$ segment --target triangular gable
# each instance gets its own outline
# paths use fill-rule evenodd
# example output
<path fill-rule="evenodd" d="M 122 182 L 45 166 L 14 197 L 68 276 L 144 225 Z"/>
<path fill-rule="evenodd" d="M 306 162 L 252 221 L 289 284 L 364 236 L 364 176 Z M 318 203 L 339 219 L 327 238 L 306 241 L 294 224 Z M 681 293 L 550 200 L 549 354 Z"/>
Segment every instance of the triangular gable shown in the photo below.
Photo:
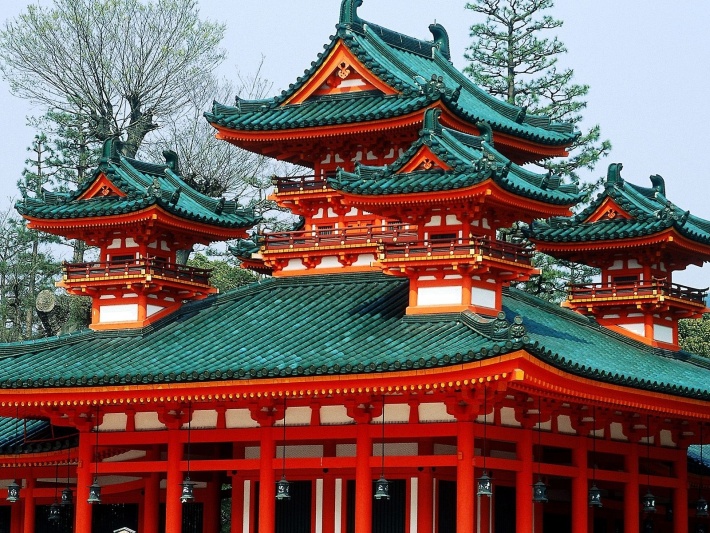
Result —
<path fill-rule="evenodd" d="M 108 197 L 113 196 L 124 197 L 127 195 L 116 186 L 102 173 L 94 182 L 77 200 L 86 200 L 97 197 Z"/>
<path fill-rule="evenodd" d="M 398 92 L 382 81 L 365 67 L 340 40 L 321 66 L 302 87 L 291 96 L 284 104 L 299 104 L 314 96 L 378 90 L 387 95 L 394 95 Z"/>
<path fill-rule="evenodd" d="M 423 170 L 435 170 L 439 169 L 445 171 L 451 170 L 451 167 L 445 163 L 437 156 L 432 152 L 428 146 L 422 146 L 417 152 L 397 173 L 406 173 Z"/>
<path fill-rule="evenodd" d="M 601 204 L 584 222 L 591 223 L 603 220 L 609 220 L 622 219 L 629 220 L 633 218 L 628 212 L 623 209 L 612 199 L 607 197 Z"/>

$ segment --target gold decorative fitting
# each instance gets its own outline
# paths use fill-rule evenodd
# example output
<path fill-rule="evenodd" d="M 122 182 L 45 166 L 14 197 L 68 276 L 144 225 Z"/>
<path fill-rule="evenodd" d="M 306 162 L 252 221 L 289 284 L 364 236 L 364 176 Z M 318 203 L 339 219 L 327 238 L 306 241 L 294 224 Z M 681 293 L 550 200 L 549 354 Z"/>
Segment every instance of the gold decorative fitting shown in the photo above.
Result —
<path fill-rule="evenodd" d="M 338 66 L 338 71 L 337 73 L 338 77 L 344 80 L 345 79 L 349 76 L 351 72 L 349 64 L 345 62 L 341 62 Z"/>

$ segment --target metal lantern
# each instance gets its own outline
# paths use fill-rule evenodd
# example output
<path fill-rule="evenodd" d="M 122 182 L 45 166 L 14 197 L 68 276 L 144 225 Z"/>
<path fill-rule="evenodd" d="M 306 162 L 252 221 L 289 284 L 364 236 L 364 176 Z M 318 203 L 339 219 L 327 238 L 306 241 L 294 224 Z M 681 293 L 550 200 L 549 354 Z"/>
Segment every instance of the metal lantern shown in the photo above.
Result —
<path fill-rule="evenodd" d="M 66 488 L 62 490 L 61 496 L 60 505 L 65 507 L 73 504 L 73 496 L 72 492 L 70 488 L 66 487 Z"/>
<path fill-rule="evenodd" d="M 709 511 L 708 502 L 701 496 L 696 503 L 696 517 L 709 517 Z"/>
<path fill-rule="evenodd" d="M 13 480 L 8 486 L 8 494 L 6 500 L 11 503 L 16 503 L 19 499 L 20 486 Z"/>
<path fill-rule="evenodd" d="M 390 500 L 390 491 L 389 493 L 390 486 L 390 482 L 382 476 L 376 481 L 376 484 L 374 498 L 377 500 Z"/>
<path fill-rule="evenodd" d="M 55 501 L 50 507 L 49 515 L 48 520 L 55 523 L 59 521 L 60 519 L 61 514 L 60 505 Z"/>
<path fill-rule="evenodd" d="M 544 503 L 548 502 L 547 493 L 547 487 L 545 483 L 544 483 L 541 478 L 533 485 L 533 503 Z"/>
<path fill-rule="evenodd" d="M 601 508 L 602 506 L 601 495 L 602 497 L 601 491 L 596 485 L 594 482 L 588 492 L 588 502 L 590 507 L 596 507 Z"/>
<path fill-rule="evenodd" d="M 187 476 L 181 485 L 182 489 L 180 500 L 182 504 L 186 503 L 194 501 L 194 492 L 193 490 L 195 483 L 190 480 L 189 476 Z"/>
<path fill-rule="evenodd" d="M 276 496 L 275 496 L 278 501 L 288 500 L 291 498 L 290 491 L 290 484 L 286 479 L 285 475 L 282 475 L 282 478 L 277 482 L 276 487 Z"/>
<path fill-rule="evenodd" d="M 477 481 L 477 496 L 492 496 L 492 480 L 487 471 L 484 471 L 481 476 Z"/>
<path fill-rule="evenodd" d="M 89 494 L 88 503 L 93 504 L 101 504 L 101 487 L 98 483 L 98 479 L 96 476 L 93 483 L 89 488 Z"/>
<path fill-rule="evenodd" d="M 654 495 L 648 489 L 648 491 L 642 500 L 643 512 L 648 513 L 656 513 L 656 504 Z"/>

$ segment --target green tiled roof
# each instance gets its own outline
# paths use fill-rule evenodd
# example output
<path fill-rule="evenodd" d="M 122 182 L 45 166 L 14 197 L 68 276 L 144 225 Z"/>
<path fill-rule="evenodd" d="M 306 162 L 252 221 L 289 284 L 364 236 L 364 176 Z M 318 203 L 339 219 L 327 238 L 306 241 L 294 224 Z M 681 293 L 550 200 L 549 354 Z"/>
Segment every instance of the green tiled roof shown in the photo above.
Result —
<path fill-rule="evenodd" d="M 79 443 L 74 428 L 60 427 L 52 427 L 47 420 L 35 419 L 22 419 L 20 413 L 20 419 L 5 417 L 0 417 L 0 454 L 18 454 L 53 451 L 75 446 Z"/>
<path fill-rule="evenodd" d="M 351 173 L 339 170 L 335 177 L 329 178 L 328 183 L 334 189 L 353 194 L 364 195 L 378 195 L 440 191 L 466 188 L 491 179 L 504 189 L 514 194 L 550 204 L 563 205 L 572 205 L 583 199 L 577 184 L 564 184 L 559 176 L 537 174 L 529 171 L 512 162 L 494 149 L 491 138 L 477 137 L 439 126 L 437 118 L 440 113 L 439 109 L 428 109 L 425 115 L 423 128 L 420 133 L 420 137 L 393 165 L 380 167 L 357 165 L 355 171 Z M 399 173 L 424 145 L 452 169 L 448 171 L 436 168 L 403 173 Z M 483 130 L 490 129 L 484 124 L 478 123 Z"/>
<path fill-rule="evenodd" d="M 56 338 L 0 346 L 0 388 L 43 388 L 208 381 L 230 379 L 255 379 L 280 376 L 355 374 L 448 366 L 493 357 L 524 348 L 531 354 L 569 373 L 643 389 L 710 400 L 710 361 L 682 352 L 668 352 L 652 348 L 601 328 L 595 322 L 515 290 L 504 292 L 505 319 L 486 319 L 470 313 L 413 317 L 403 315 L 408 303 L 408 280 L 375 273 L 273 278 L 204 300 L 187 304 L 174 314 L 142 330 L 84 331 Z M 516 316 L 522 317 L 522 325 L 513 321 Z"/>
<path fill-rule="evenodd" d="M 237 202 L 210 198 L 192 189 L 181 177 L 176 154 L 165 151 L 167 165 L 157 165 L 143 162 L 120 155 L 120 143 L 116 141 L 107 141 L 104 147 L 104 153 L 98 166 L 93 172 L 92 177 L 79 189 L 70 193 L 59 193 L 46 191 L 38 198 L 25 197 L 16 203 L 16 208 L 21 215 L 41 219 L 75 219 L 132 213 L 156 205 L 178 217 L 213 226 L 229 228 L 249 228 L 259 221 L 251 209 L 243 209 Z M 85 200 L 79 199 L 83 193 L 90 189 L 103 173 L 125 196 L 101 196 Z"/>
<path fill-rule="evenodd" d="M 204 114 L 209 122 L 234 130 L 261 131 L 289 129 L 359 122 L 401 116 L 429 106 L 439 100 L 454 114 L 472 124 L 482 120 L 488 122 L 495 131 L 551 146 L 568 146 L 578 135 L 571 124 L 551 122 L 548 117 L 529 115 L 524 110 L 493 97 L 481 89 L 451 64 L 447 38 L 444 28 L 437 24 L 430 26 L 434 41 L 422 41 L 357 18 L 356 5 L 353 9 L 354 17 L 341 17 L 336 32 L 325 49 L 297 81 L 275 98 L 249 101 L 238 99 L 233 107 L 215 103 L 211 113 Z M 284 105 L 289 98 L 302 88 L 324 63 L 328 56 L 341 41 L 371 72 L 399 92 L 394 96 L 385 96 L 378 91 L 317 97 L 300 104 Z"/>
<path fill-rule="evenodd" d="M 652 188 L 638 186 L 627 182 L 620 175 L 622 164 L 613 164 L 609 167 L 605 189 L 585 210 L 570 218 L 556 217 L 543 221 L 535 221 L 530 228 L 530 239 L 539 242 L 579 242 L 602 241 L 647 236 L 657 234 L 674 227 L 680 234 L 695 242 L 710 245 L 710 222 L 693 215 L 674 205 L 666 196 L 664 179 L 659 176 L 651 176 Z M 611 199 L 632 217 L 632 219 L 618 218 L 602 218 L 594 222 L 586 221 L 607 199 Z"/>

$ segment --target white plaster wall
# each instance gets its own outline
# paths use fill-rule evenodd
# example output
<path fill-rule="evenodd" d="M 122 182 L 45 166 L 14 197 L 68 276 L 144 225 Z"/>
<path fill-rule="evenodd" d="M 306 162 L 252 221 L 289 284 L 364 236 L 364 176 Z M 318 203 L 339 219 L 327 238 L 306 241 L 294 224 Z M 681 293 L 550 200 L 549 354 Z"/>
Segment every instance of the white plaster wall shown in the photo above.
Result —
<path fill-rule="evenodd" d="M 119 305 L 115 305 L 99 306 L 99 323 L 129 322 L 138 320 L 138 304 L 121 304 Z"/>
<path fill-rule="evenodd" d="M 462 303 L 462 288 L 458 286 L 450 286 L 448 287 L 422 287 L 418 289 L 417 296 L 417 306 L 423 306 L 446 305 L 454 305 Z"/>

